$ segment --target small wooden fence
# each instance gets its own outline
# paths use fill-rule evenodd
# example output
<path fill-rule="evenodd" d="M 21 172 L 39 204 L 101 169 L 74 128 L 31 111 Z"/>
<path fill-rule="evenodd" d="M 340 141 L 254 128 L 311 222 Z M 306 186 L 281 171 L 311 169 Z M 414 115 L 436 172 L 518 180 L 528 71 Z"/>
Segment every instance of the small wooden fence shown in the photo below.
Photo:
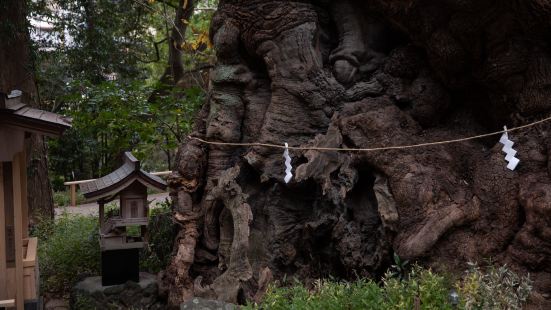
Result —
<path fill-rule="evenodd" d="M 84 180 L 65 182 L 64 185 L 66 186 L 70 186 L 70 190 L 71 204 L 70 206 L 75 207 L 77 204 L 77 185 L 83 184 L 95 181 L 97 179 L 90 179 L 88 180 Z M 153 172 L 150 174 L 157 176 L 164 176 L 168 175 L 172 173 L 172 171 L 164 171 L 160 172 Z"/>

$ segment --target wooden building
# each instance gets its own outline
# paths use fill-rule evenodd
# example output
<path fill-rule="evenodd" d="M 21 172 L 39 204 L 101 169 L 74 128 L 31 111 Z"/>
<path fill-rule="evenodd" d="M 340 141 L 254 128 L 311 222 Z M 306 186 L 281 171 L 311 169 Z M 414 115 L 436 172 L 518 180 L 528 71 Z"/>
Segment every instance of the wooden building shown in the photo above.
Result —
<path fill-rule="evenodd" d="M 141 170 L 140 163 L 130 152 L 125 152 L 122 166 L 110 174 L 88 183 L 81 184 L 80 188 L 85 198 L 97 201 L 99 205 L 100 237 L 100 246 L 102 253 L 102 285 L 109 285 L 120 284 L 130 280 L 139 282 L 139 250 L 143 248 L 147 242 L 146 237 L 149 209 L 147 189 L 151 188 L 165 191 L 167 185 L 165 181 L 158 177 Z M 117 198 L 120 200 L 118 215 L 107 218 L 105 214 L 105 205 Z M 131 227 L 138 231 L 140 235 L 130 235 L 127 230 Z"/>
<path fill-rule="evenodd" d="M 31 133 L 35 133 L 49 136 L 60 136 L 65 129 L 70 128 L 70 120 L 59 115 L 31 108 L 22 102 L 23 94 L 18 91 L 14 91 L 9 95 L 0 92 L 0 308 L 35 309 L 39 307 L 39 280 L 37 254 L 37 239 L 29 237 L 28 229 L 29 221 L 27 199 L 27 181 L 26 158 L 24 142 Z"/>

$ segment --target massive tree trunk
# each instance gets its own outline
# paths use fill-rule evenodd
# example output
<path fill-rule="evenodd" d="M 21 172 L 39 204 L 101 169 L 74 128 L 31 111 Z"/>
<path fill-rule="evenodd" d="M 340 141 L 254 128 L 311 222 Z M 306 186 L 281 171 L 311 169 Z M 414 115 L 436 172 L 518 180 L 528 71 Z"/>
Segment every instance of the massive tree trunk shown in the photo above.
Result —
<path fill-rule="evenodd" d="M 0 92 L 8 93 L 14 90 L 22 90 L 26 95 L 27 103 L 38 108 L 39 104 L 38 94 L 34 78 L 34 68 L 31 54 L 29 33 L 27 27 L 25 1 L 3 1 L 0 5 Z M 28 200 L 32 223 L 41 218 L 54 218 L 52 191 L 48 176 L 47 153 L 47 148 L 43 137 L 32 134 L 26 142 L 28 168 Z"/>
<path fill-rule="evenodd" d="M 170 301 L 175 304 L 194 295 L 238 302 L 254 297 L 270 278 L 296 277 L 305 280 L 328 276 L 349 279 L 359 276 L 377 277 L 388 268 L 393 253 L 435 268 L 463 270 L 468 262 L 491 257 L 522 272 L 530 272 L 540 293 L 551 294 L 551 230 L 550 123 L 511 133 L 521 162 L 514 172 L 507 169 L 498 136 L 446 145 L 371 152 L 291 151 L 295 176 L 288 185 L 283 180 L 285 170 L 281 149 L 208 145 L 192 139 L 180 147 L 176 171 L 170 179 L 175 205 L 175 219 L 182 227 L 175 246 L 175 256 L 164 280 L 171 286 Z M 520 125 L 548 116 L 551 94 L 550 3 L 535 0 L 521 1 L 419 1 L 379 0 L 311 1 L 221 0 L 211 32 L 219 62 L 211 74 L 212 93 L 196 124 L 194 136 L 218 142 L 259 142 L 300 146 L 364 148 L 404 145 L 460 138 Z"/>

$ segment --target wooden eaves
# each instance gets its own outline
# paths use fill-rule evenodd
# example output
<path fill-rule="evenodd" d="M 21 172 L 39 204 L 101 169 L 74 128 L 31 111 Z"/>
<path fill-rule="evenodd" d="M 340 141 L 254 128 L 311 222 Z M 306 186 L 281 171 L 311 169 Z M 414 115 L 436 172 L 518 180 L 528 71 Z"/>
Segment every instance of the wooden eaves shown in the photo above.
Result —
<path fill-rule="evenodd" d="M 147 187 L 161 190 L 165 190 L 167 186 L 166 181 L 141 169 L 139 161 L 129 152 L 124 152 L 124 158 L 123 165 L 113 172 L 101 178 L 91 182 L 82 184 L 80 186 L 81 191 L 85 198 L 99 201 L 108 202 L 112 200 L 123 190 L 136 181 L 137 181 Z"/>
<path fill-rule="evenodd" d="M 17 93 L 8 95 L 0 92 L 0 124 L 16 128 L 20 128 L 27 132 L 37 133 L 48 136 L 59 136 L 67 129 L 71 127 L 71 119 L 57 114 L 32 108 L 22 102 L 23 93 Z"/>

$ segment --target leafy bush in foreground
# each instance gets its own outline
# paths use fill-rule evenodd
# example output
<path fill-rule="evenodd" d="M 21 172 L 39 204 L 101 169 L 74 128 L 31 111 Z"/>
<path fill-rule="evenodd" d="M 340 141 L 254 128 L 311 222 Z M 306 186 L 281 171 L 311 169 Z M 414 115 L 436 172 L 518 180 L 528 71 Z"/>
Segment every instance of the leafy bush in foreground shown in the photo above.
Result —
<path fill-rule="evenodd" d="M 98 275 L 100 272 L 100 255 L 98 233 L 98 221 L 96 217 L 74 216 L 64 215 L 55 221 L 43 221 L 36 229 L 34 233 L 39 239 L 38 253 L 41 277 L 41 288 L 43 292 L 54 293 L 59 293 L 68 292 L 72 285 L 83 276 L 90 275 Z"/>
<path fill-rule="evenodd" d="M 514 310 L 521 309 L 528 299 L 532 289 L 532 282 L 528 276 L 524 276 L 520 277 L 505 266 L 497 267 L 491 265 L 483 270 L 476 264 L 470 263 L 465 276 L 457 285 L 459 295 L 466 310 L 477 309 L 509 309 Z"/>
<path fill-rule="evenodd" d="M 262 302 L 258 304 L 248 304 L 244 309 L 259 309 L 282 310 L 286 309 L 301 310 L 328 309 L 342 310 L 359 309 L 428 309 L 442 310 L 451 309 L 521 309 L 526 302 L 531 290 L 531 281 L 526 277 L 519 277 L 505 266 L 499 267 L 488 267 L 487 272 L 483 272 L 473 263 L 467 272 L 465 277 L 454 285 L 447 278 L 432 271 L 415 266 L 402 277 L 395 273 L 387 272 L 380 285 L 370 280 L 362 279 L 352 283 L 318 280 L 313 289 L 309 290 L 299 283 L 289 287 L 282 287 L 270 286 Z M 460 298 L 455 308 L 450 301 L 450 293 L 452 289 L 457 289 Z"/>
<path fill-rule="evenodd" d="M 370 280 L 359 280 L 353 283 L 326 281 L 317 281 L 314 289 L 310 291 L 300 284 L 285 288 L 270 287 L 262 303 L 249 305 L 244 309 L 292 309 L 296 310 L 333 309 L 414 309 L 416 304 L 420 305 L 420 309 L 453 309 L 448 300 L 449 290 L 445 278 L 425 269 L 415 266 L 407 276 L 407 280 L 401 280 L 388 274 L 384 278 L 382 286 Z"/>
<path fill-rule="evenodd" d="M 38 251 L 41 277 L 41 290 L 49 294 L 60 296 L 68 294 L 72 286 L 84 277 L 100 275 L 101 257 L 99 246 L 99 235 L 98 218 L 93 216 L 79 216 L 64 214 L 56 220 L 43 220 L 33 230 L 32 234 L 40 239 Z M 148 226 L 149 246 L 140 252 L 140 270 L 155 273 L 165 268 L 170 259 L 175 231 L 175 226 L 171 219 L 171 211 L 168 203 L 164 203 L 160 207 L 152 209 Z M 106 211 L 112 215 L 119 207 L 109 206 Z M 135 233 L 139 233 L 139 229 L 134 228 Z"/>
<path fill-rule="evenodd" d="M 172 212 L 170 206 L 170 202 L 167 201 L 157 204 L 157 208 L 150 209 L 148 228 L 148 247 L 143 250 L 141 256 L 140 263 L 142 271 L 147 271 L 151 273 L 156 273 L 163 269 L 165 269 L 170 261 L 173 247 L 174 238 L 177 232 L 176 227 L 172 219 Z"/>

